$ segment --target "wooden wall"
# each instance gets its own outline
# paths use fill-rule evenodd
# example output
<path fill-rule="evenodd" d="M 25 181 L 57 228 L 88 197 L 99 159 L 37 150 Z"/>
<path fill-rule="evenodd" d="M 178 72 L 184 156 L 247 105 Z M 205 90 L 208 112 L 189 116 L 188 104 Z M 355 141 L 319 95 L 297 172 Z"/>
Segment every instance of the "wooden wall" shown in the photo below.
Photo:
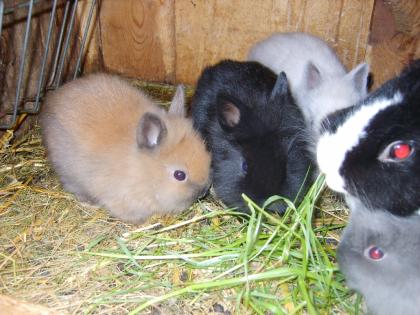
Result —
<path fill-rule="evenodd" d="M 395 76 L 407 65 L 414 59 L 420 58 L 420 1 L 416 0 L 376 0 L 371 25 L 369 45 L 369 51 L 367 60 L 370 64 L 374 78 L 374 87 L 377 87 L 387 80 Z"/>
<path fill-rule="evenodd" d="M 122 1 L 102 0 L 99 12 L 99 40 L 102 62 L 106 70 L 153 81 L 180 82 L 193 84 L 204 67 L 224 58 L 243 60 L 252 44 L 276 31 L 305 31 L 321 36 L 333 46 L 346 66 L 350 68 L 367 59 L 369 30 L 375 0 L 258 0 L 126 0 Z"/>

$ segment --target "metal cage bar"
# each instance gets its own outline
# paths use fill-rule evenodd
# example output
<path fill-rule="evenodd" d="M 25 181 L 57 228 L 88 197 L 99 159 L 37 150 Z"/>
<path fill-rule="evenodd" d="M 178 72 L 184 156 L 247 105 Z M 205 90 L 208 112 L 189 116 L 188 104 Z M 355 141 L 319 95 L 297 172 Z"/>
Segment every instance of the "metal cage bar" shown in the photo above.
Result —
<path fill-rule="evenodd" d="M 0 0 L 0 33 L 1 35 L 2 27 L 3 20 L 4 6 L 4 1 L 2 0 Z"/>
<path fill-rule="evenodd" d="M 0 125 L 0 129 L 8 129 L 13 127 L 17 120 L 17 116 L 22 113 L 35 114 L 39 111 L 44 94 L 47 89 L 54 89 L 60 86 L 63 80 L 64 70 L 69 58 L 68 52 L 73 40 L 79 40 L 74 36 L 74 30 L 76 18 L 76 13 L 78 5 L 78 0 L 29 0 L 10 7 L 4 6 L 4 0 L 0 0 L 0 36 L 3 29 L 4 15 L 12 13 L 18 10 L 28 10 L 26 20 L 25 33 L 19 57 L 19 67 L 18 76 L 16 79 L 17 85 L 14 99 L 10 101 L 13 108 L 6 113 L 4 123 Z M 25 65 L 28 52 L 28 44 L 31 38 L 31 23 L 35 4 L 49 2 L 53 5 L 48 9 L 51 11 L 48 23 L 48 28 L 45 45 L 41 59 L 40 71 L 39 76 L 37 73 L 36 92 L 32 95 L 25 95 L 22 98 L 22 90 L 24 87 Z M 82 35 L 79 48 L 76 55 L 76 65 L 73 73 L 70 77 L 74 79 L 79 75 L 83 61 L 85 47 L 91 33 L 89 32 L 94 14 L 94 10 L 97 6 L 97 0 L 92 0 L 89 9 L 88 15 L 83 22 L 84 29 L 79 29 Z M 57 17 L 58 12 L 60 12 L 62 19 L 61 25 L 56 25 Z M 56 28 L 58 36 L 53 38 L 53 33 Z M 59 6 L 64 9 L 62 11 L 57 11 Z M 26 105 L 31 104 L 30 108 L 25 108 Z"/>
<path fill-rule="evenodd" d="M 49 80 L 48 86 L 52 86 L 55 80 L 56 75 L 57 71 L 58 61 L 59 63 L 61 49 L 62 45 L 62 41 L 63 41 L 66 24 L 70 3 L 71 2 L 67 1 L 66 4 L 64 11 L 63 20 L 61 24 L 61 26 L 59 36 L 56 47 L 56 52 L 52 69 L 51 76 Z"/>
<path fill-rule="evenodd" d="M 51 16 L 48 28 L 47 39 L 43 56 L 38 84 L 37 92 L 34 107 L 32 111 L 26 111 L 29 113 L 36 113 L 39 111 L 40 103 L 40 99 L 43 85 L 44 85 L 45 70 L 49 51 L 51 36 L 56 13 L 57 3 L 58 0 L 54 0 Z"/>
<path fill-rule="evenodd" d="M 22 86 L 23 76 L 25 65 L 25 61 L 30 32 L 31 28 L 31 24 L 33 5 L 33 0 L 30 0 L 29 4 L 29 8 L 26 22 L 25 35 L 20 55 L 21 56 L 19 68 L 19 74 L 15 96 L 15 100 L 13 109 L 12 120 L 9 124 L 5 124 L 0 126 L 1 129 L 7 129 L 12 127 L 16 121 L 17 116 L 21 90 Z"/>
<path fill-rule="evenodd" d="M 91 5 L 87 19 L 85 28 L 81 43 L 81 46 L 79 51 L 77 60 L 74 74 L 73 79 L 74 79 L 78 76 L 82 59 L 82 57 L 84 57 L 83 53 L 84 49 L 88 36 L 92 18 L 93 16 L 94 9 L 96 4 L 96 0 L 93 0 Z"/>
<path fill-rule="evenodd" d="M 68 29 L 64 48 L 61 57 L 58 69 L 58 73 L 54 88 L 58 88 L 61 82 L 63 69 L 64 69 L 65 60 L 70 43 L 70 41 L 74 25 L 76 13 L 78 2 L 78 0 L 73 0 L 73 6 L 69 23 L 69 29 Z"/>

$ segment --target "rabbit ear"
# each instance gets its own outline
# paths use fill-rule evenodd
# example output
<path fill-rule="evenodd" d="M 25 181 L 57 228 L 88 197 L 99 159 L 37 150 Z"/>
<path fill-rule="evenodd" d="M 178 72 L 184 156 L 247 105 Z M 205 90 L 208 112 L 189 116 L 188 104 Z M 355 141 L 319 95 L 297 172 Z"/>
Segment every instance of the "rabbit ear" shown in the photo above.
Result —
<path fill-rule="evenodd" d="M 368 83 L 369 70 L 369 66 L 367 63 L 364 63 L 360 64 L 352 70 L 347 74 L 346 75 L 347 78 L 353 82 L 354 86 L 357 91 L 361 91 L 365 94 L 367 93 Z"/>
<path fill-rule="evenodd" d="M 185 117 L 185 97 L 184 86 L 181 84 L 177 86 L 176 92 L 172 100 L 170 107 L 168 111 L 169 114 L 181 117 Z"/>
<path fill-rule="evenodd" d="M 146 113 L 140 120 L 137 128 L 136 135 L 137 143 L 140 148 L 152 149 L 159 145 L 163 139 L 167 136 L 167 129 L 162 119 L 155 114 L 151 113 Z"/>
<path fill-rule="evenodd" d="M 304 78 L 305 86 L 308 90 L 312 90 L 320 85 L 322 80 L 321 75 L 319 70 L 312 62 L 308 62 L 308 63 L 305 68 L 304 74 Z"/>
<path fill-rule="evenodd" d="M 217 104 L 217 116 L 220 124 L 222 128 L 226 130 L 230 130 L 237 126 L 240 122 L 242 113 L 241 106 L 238 106 L 239 102 L 228 99 L 219 96 Z"/>
<path fill-rule="evenodd" d="M 275 84 L 271 93 L 270 99 L 274 99 L 277 95 L 283 95 L 287 93 L 288 93 L 289 86 L 286 74 L 284 73 L 286 72 L 280 72 L 278 76 Z"/>

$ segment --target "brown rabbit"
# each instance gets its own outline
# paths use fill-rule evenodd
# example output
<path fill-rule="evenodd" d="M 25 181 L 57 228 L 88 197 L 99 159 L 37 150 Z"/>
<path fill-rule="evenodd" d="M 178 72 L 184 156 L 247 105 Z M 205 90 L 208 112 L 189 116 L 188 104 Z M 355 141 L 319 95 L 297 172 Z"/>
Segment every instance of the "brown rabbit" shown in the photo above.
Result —
<path fill-rule="evenodd" d="M 65 314 L 63 313 L 59 313 L 53 310 L 43 307 L 43 306 L 31 304 L 20 300 L 17 300 L 11 297 L 3 295 L 0 295 L 0 315 L 54 315 Z"/>
<path fill-rule="evenodd" d="M 47 95 L 41 115 L 42 132 L 48 155 L 66 190 L 75 194 L 80 200 L 101 206 L 109 210 L 112 215 L 130 222 L 141 222 L 150 215 L 177 212 L 189 207 L 193 201 L 207 191 L 209 184 L 210 154 L 206 151 L 204 142 L 194 130 L 191 121 L 185 118 L 183 87 L 179 86 L 167 113 L 156 105 L 144 94 L 119 77 L 103 74 L 94 74 L 68 83 Z"/>

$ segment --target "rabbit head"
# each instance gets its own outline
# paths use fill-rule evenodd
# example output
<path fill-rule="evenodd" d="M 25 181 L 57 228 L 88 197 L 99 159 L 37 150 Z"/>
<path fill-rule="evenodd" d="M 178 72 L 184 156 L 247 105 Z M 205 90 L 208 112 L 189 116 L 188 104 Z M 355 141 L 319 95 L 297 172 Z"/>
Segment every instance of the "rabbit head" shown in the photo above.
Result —
<path fill-rule="evenodd" d="M 205 70 L 199 80 L 193 102 L 193 117 L 195 125 L 203 135 L 212 154 L 212 180 L 216 194 L 228 205 L 245 210 L 241 194 L 245 194 L 261 205 L 271 195 L 280 195 L 294 200 L 304 185 L 310 162 L 305 144 L 305 126 L 302 114 L 295 104 L 289 90 L 286 76 L 283 72 L 277 76 L 267 68 L 255 62 L 222 61 L 218 64 Z M 267 207 L 270 211 L 282 212 L 285 208 L 285 204 L 277 203 Z"/>
<path fill-rule="evenodd" d="M 357 197 L 372 209 L 384 209 L 398 215 L 409 215 L 416 211 L 420 208 L 420 164 L 420 61 L 416 61 L 395 78 L 389 81 L 359 104 L 332 114 L 323 121 L 322 133 L 317 146 L 317 159 L 320 170 L 326 174 L 326 181 L 329 187 L 336 191 Z"/>
<path fill-rule="evenodd" d="M 420 251 L 420 216 L 416 214 L 409 217 L 395 216 L 387 211 L 380 209 L 373 210 L 367 209 L 358 199 L 353 199 L 349 204 L 351 211 L 350 221 L 342 236 L 338 251 L 338 259 L 340 268 L 346 278 L 348 286 L 356 290 L 364 296 L 369 310 L 374 314 L 417 314 L 420 308 L 420 275 L 419 271 Z"/>

